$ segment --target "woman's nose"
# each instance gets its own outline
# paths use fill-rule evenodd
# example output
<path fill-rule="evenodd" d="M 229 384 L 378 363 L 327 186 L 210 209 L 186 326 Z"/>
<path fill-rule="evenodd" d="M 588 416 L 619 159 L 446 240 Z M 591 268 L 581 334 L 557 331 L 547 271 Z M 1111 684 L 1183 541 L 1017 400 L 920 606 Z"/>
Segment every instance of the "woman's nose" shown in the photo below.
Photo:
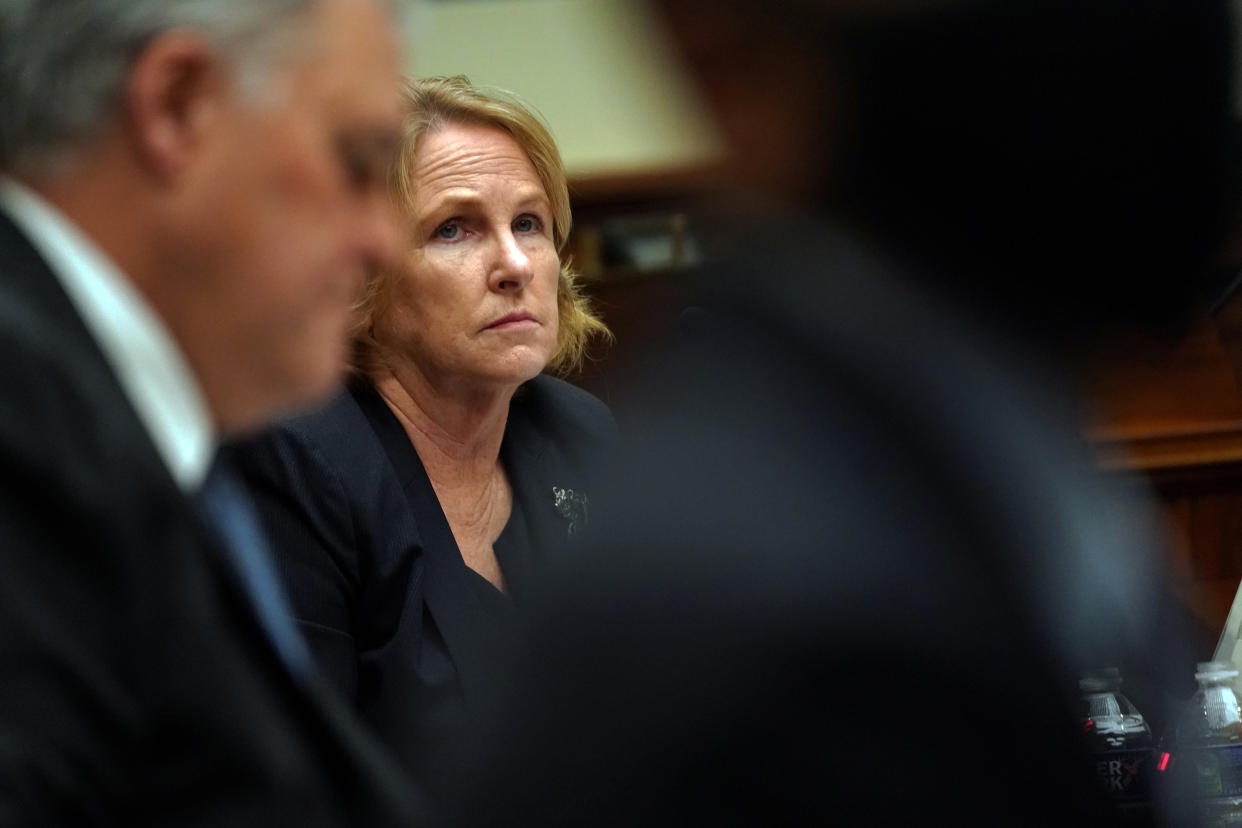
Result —
<path fill-rule="evenodd" d="M 520 290 L 529 282 L 533 275 L 533 267 L 530 257 L 512 233 L 505 231 L 498 235 L 496 260 L 493 267 L 490 283 L 493 290 L 504 291 Z"/>

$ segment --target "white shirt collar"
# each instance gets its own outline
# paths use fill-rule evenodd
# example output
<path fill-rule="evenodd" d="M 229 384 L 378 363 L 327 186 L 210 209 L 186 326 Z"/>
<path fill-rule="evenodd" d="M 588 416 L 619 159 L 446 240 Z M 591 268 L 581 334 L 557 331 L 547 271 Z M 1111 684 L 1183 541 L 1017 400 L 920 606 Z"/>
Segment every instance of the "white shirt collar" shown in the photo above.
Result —
<path fill-rule="evenodd" d="M 100 348 L 174 479 L 187 492 L 196 491 L 202 484 L 215 452 L 215 433 L 201 388 L 176 342 L 156 313 L 107 256 L 47 201 L 13 179 L 0 175 L 0 207 L 20 228 L 49 265 Z"/>

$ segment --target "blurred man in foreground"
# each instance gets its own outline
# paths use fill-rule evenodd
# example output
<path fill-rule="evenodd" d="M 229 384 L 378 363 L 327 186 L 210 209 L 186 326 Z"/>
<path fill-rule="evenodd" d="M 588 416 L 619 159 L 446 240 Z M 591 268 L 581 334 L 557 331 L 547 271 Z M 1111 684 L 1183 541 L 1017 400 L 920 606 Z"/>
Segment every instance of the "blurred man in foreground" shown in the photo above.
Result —
<path fill-rule="evenodd" d="M 324 396 L 343 370 L 349 309 L 368 271 L 392 256 L 399 231 L 386 199 L 384 174 L 399 132 L 397 8 L 380 0 L 7 0 L 0 10 L 0 325 L 0 824 L 382 825 L 407 823 L 408 794 L 380 753 L 319 685 L 287 618 L 281 593 L 244 497 L 225 468 L 212 467 L 217 440 Z"/>
<path fill-rule="evenodd" d="M 1160 570 L 1144 515 L 1096 475 L 1079 435 L 1073 358 L 1092 338 L 1118 328 L 1169 322 L 1195 298 L 1223 228 L 1231 28 L 1223 1 L 1013 0 L 725 2 L 670 0 L 665 4 L 676 38 L 735 145 L 736 211 L 711 219 L 719 237 L 685 341 L 645 383 L 637 410 L 617 413 L 631 440 L 614 492 L 598 497 L 594 554 L 567 562 L 538 605 L 470 759 L 475 774 L 446 811 L 468 824 L 756 825 L 892 824 L 1103 825 L 1115 817 L 1093 787 L 1076 707 L 1080 669 L 1120 663 L 1128 679 L 1190 672 L 1162 625 Z"/>

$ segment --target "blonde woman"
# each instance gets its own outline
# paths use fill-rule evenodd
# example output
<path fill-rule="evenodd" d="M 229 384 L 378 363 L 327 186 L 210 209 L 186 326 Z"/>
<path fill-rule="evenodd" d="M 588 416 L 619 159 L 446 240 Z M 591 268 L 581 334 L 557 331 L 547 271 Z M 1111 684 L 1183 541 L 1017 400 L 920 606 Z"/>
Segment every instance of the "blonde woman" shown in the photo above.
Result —
<path fill-rule="evenodd" d="M 430 737 L 428 729 L 468 708 L 472 689 L 487 678 L 492 640 L 539 566 L 573 541 L 589 516 L 590 482 L 615 432 L 612 417 L 599 399 L 544 372 L 576 365 L 589 338 L 608 331 L 592 314 L 559 256 L 571 223 L 567 186 L 558 151 L 545 127 L 529 110 L 504 94 L 478 88 L 459 77 L 423 80 L 408 85 L 405 137 L 390 177 L 392 195 L 406 212 L 409 245 L 401 268 L 377 275 L 362 302 L 355 342 L 355 373 L 346 391 L 324 410 L 291 421 L 242 449 L 239 459 L 265 520 L 302 629 L 323 672 L 344 691 L 375 729 L 409 761 Z"/>

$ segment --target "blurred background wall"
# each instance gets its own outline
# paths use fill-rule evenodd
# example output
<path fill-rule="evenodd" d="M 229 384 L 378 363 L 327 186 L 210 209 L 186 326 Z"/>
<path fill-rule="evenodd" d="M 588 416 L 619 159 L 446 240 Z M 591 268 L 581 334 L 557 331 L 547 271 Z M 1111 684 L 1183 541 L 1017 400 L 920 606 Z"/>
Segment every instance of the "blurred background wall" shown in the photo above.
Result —
<path fill-rule="evenodd" d="M 710 118 L 669 46 L 654 14 L 639 0 L 449 0 L 424 4 L 424 35 L 413 51 L 409 67 L 412 75 L 467 74 L 474 83 L 498 86 L 516 93 L 545 116 L 560 146 L 570 175 L 575 179 L 676 173 L 711 165 L 724 151 Z"/>

